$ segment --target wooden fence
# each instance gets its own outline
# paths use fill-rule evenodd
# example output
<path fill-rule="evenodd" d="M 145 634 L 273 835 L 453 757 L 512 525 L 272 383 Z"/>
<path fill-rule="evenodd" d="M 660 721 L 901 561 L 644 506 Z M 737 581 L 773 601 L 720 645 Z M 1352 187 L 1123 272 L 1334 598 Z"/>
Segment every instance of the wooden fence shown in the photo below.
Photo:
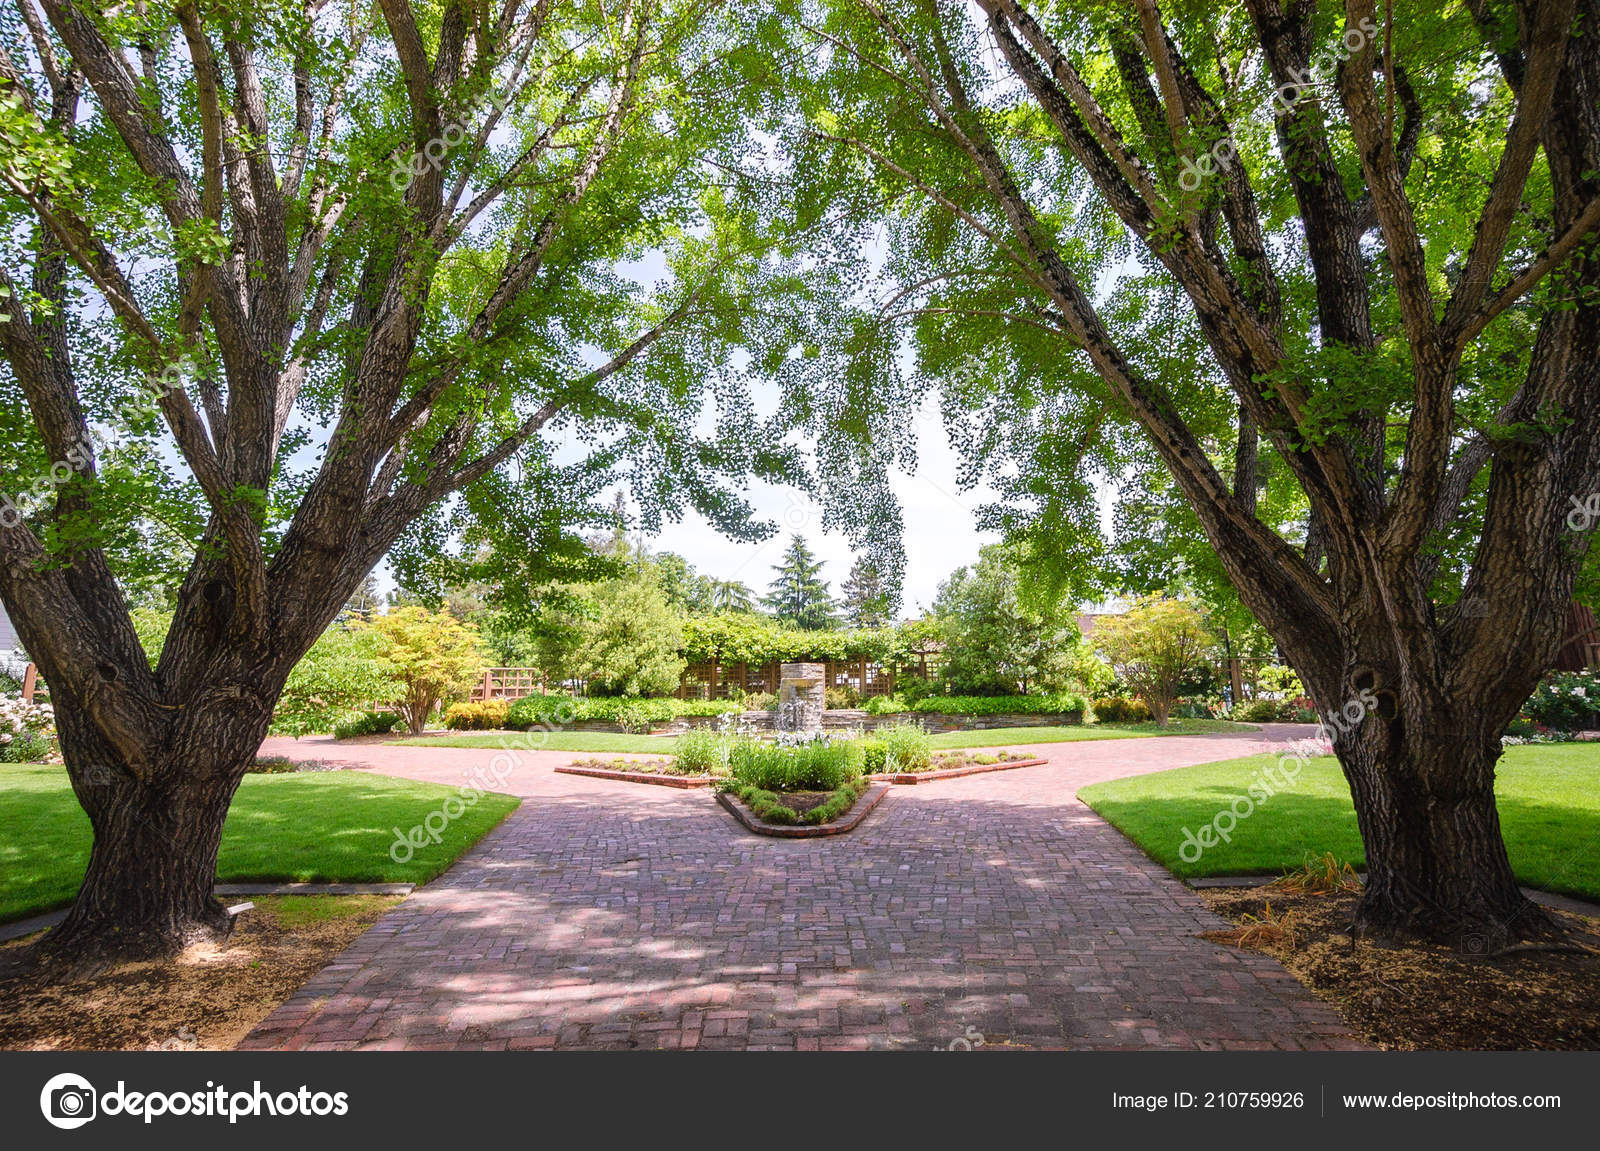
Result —
<path fill-rule="evenodd" d="M 735 694 L 778 693 L 781 664 L 776 661 L 763 664 L 729 663 L 710 660 L 690 664 L 681 677 L 677 697 L 681 699 L 729 699 Z M 894 693 L 896 669 L 862 658 L 843 661 L 810 661 L 824 664 L 824 686 L 851 689 L 861 700 Z"/>

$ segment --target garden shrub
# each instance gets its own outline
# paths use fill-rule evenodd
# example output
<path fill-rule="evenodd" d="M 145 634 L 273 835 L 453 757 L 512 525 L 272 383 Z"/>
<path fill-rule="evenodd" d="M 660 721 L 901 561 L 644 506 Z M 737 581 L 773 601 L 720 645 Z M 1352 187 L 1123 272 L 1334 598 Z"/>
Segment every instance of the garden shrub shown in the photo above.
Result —
<path fill-rule="evenodd" d="M 784 803 L 782 794 L 748 785 L 736 785 L 730 789 L 737 798 L 746 803 L 756 817 L 766 823 L 788 825 L 797 823 L 815 825 L 831 822 L 849 810 L 865 789 L 865 781 L 858 779 L 846 783 L 835 789 L 825 802 L 801 814 Z"/>
<path fill-rule="evenodd" d="M 1520 714 L 1508 723 L 1503 735 L 1508 737 L 1525 738 L 1537 734 L 1542 727 L 1525 714 Z"/>
<path fill-rule="evenodd" d="M 907 705 L 913 708 L 924 698 L 937 694 L 938 688 L 927 679 L 914 675 L 907 675 L 896 678 L 896 696 L 905 701 Z"/>
<path fill-rule="evenodd" d="M 777 709 L 778 703 L 778 698 L 776 694 L 768 692 L 756 692 L 745 695 L 742 701 L 743 709 L 747 711 L 773 711 Z"/>
<path fill-rule="evenodd" d="M 18 697 L 0 697 L 0 762 L 18 763 L 43 761 L 50 758 L 56 749 L 53 709 L 50 704 L 24 701 Z"/>
<path fill-rule="evenodd" d="M 1572 673 L 1557 672 L 1546 676 L 1536 688 L 1521 711 L 1535 723 L 1560 731 L 1574 731 L 1593 727 L 1600 716 L 1600 674 L 1590 672 Z"/>
<path fill-rule="evenodd" d="M 885 753 L 883 772 L 915 772 L 927 770 L 931 766 L 932 754 L 931 740 L 927 731 L 917 723 L 898 723 L 878 729 L 874 737 L 884 745 Z"/>
<path fill-rule="evenodd" d="M 626 732 L 638 734 L 648 734 L 652 727 L 653 717 L 650 710 L 634 700 L 617 709 L 614 721 Z"/>
<path fill-rule="evenodd" d="M 261 756 L 256 758 L 247 770 L 247 773 L 259 774 L 292 773 L 298 770 L 297 763 L 284 756 Z"/>
<path fill-rule="evenodd" d="M 334 726 L 335 739 L 348 739 L 363 736 L 388 733 L 401 723 L 402 718 L 398 713 L 388 712 L 369 712 L 352 717 Z"/>
<path fill-rule="evenodd" d="M 858 741 L 822 739 L 788 746 L 747 739 L 735 741 L 730 748 L 729 763 L 732 775 L 739 783 L 769 791 L 833 791 L 861 774 L 863 756 Z"/>
<path fill-rule="evenodd" d="M 1290 700 L 1256 699 L 1236 707 L 1231 715 L 1233 719 L 1253 723 L 1292 721 L 1299 710 Z"/>
<path fill-rule="evenodd" d="M 868 714 L 879 715 L 898 714 L 908 710 L 908 705 L 893 695 L 883 695 L 870 698 L 863 707 Z"/>
<path fill-rule="evenodd" d="M 875 735 L 867 735 L 856 741 L 862 753 L 862 769 L 865 774 L 875 774 L 884 772 L 888 749 L 885 743 Z"/>
<path fill-rule="evenodd" d="M 487 700 L 453 704 L 445 711 L 444 722 L 448 729 L 458 731 L 480 731 L 499 730 L 504 728 L 510 708 L 509 701 L 502 699 Z"/>
<path fill-rule="evenodd" d="M 49 737 L 37 732 L 26 732 L 8 737 L 0 736 L 0 763 L 35 763 L 47 760 L 54 750 L 53 742 Z"/>
<path fill-rule="evenodd" d="M 980 696 L 930 696 L 920 699 L 911 709 L 918 712 L 976 716 L 1008 714 L 1045 715 L 1082 715 L 1087 703 L 1082 696 L 1069 692 L 1046 694 L 1038 693 L 1023 695 Z"/>
<path fill-rule="evenodd" d="M 830 686 L 825 689 L 825 709 L 830 710 L 852 709 L 858 706 L 859 696 L 853 687 L 845 685 L 843 686 Z"/>
<path fill-rule="evenodd" d="M 1153 712 L 1143 700 L 1114 697 L 1104 697 L 1094 701 L 1094 710 L 1097 721 L 1101 723 L 1132 723 L 1147 722 L 1153 719 Z"/>
<path fill-rule="evenodd" d="M 715 731 L 702 728 L 694 728 L 677 738 L 676 767 L 685 774 L 704 774 L 719 775 L 727 772 L 729 759 L 729 740 Z"/>

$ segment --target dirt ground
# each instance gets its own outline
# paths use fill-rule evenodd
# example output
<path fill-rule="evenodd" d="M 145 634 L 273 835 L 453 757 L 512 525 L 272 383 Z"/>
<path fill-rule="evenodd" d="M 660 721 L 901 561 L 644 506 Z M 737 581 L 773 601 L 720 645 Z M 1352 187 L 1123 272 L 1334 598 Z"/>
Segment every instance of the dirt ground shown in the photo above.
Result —
<path fill-rule="evenodd" d="M 1389 946 L 1353 938 L 1348 929 L 1358 895 L 1351 891 L 1311 894 L 1275 885 L 1256 888 L 1211 888 L 1198 891 L 1215 912 L 1238 926 L 1205 935 L 1209 940 L 1271 953 L 1318 996 L 1334 1004 L 1354 1033 L 1382 1048 L 1402 1050 L 1600 1050 L 1600 921 L 1553 910 L 1550 915 L 1569 931 L 1568 950 L 1519 950 L 1488 956 L 1465 954 L 1432 944 Z"/>
<path fill-rule="evenodd" d="M 0 1050 L 64 1050 L 229 1049 L 396 903 L 400 896 L 291 896 L 254 898 L 256 907 L 240 916 L 233 934 L 223 947 L 190 948 L 173 963 L 130 963 L 98 977 L 50 986 L 22 974 L 0 982 Z M 0 947 L 0 960 L 29 943 L 24 939 Z"/>

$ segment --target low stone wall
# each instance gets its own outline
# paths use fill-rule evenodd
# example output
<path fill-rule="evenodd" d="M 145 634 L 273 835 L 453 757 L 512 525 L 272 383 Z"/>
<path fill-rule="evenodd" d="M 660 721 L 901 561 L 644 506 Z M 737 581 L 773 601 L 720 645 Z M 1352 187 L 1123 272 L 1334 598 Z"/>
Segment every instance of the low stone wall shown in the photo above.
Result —
<path fill-rule="evenodd" d="M 959 715 L 908 711 L 892 714 L 872 714 L 860 709 L 834 709 L 823 712 L 823 728 L 827 731 L 872 730 L 902 722 L 918 722 L 933 732 L 984 730 L 1082 724 L 1082 711 L 1040 715 L 1014 714 L 982 715 Z M 722 722 L 722 716 L 689 716 L 653 726 L 652 733 L 677 734 L 699 727 L 716 727 Z M 769 711 L 749 711 L 735 714 L 740 724 L 760 732 L 773 731 L 776 713 Z M 616 724 L 587 723 L 575 725 L 578 729 L 620 731 Z"/>

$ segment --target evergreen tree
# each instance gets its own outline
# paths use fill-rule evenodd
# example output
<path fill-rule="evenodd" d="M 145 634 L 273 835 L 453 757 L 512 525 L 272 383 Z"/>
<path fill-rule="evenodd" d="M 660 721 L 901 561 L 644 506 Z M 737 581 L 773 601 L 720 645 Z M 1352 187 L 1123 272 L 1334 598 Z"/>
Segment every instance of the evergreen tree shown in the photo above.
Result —
<path fill-rule="evenodd" d="M 755 597 L 750 588 L 740 580 L 711 580 L 709 591 L 713 610 L 721 610 L 747 612 L 753 611 L 755 606 Z"/>
<path fill-rule="evenodd" d="M 848 577 L 841 587 L 840 604 L 850 625 L 857 628 L 874 628 L 886 626 L 890 621 L 892 603 L 890 595 L 885 587 L 876 565 L 867 560 L 858 559 L 853 565 Z"/>
<path fill-rule="evenodd" d="M 822 630 L 836 625 L 835 608 L 827 583 L 820 576 L 823 563 L 815 557 L 802 537 L 796 534 L 792 539 L 781 563 L 773 567 L 776 575 L 763 602 L 777 618 L 807 630 Z"/>

